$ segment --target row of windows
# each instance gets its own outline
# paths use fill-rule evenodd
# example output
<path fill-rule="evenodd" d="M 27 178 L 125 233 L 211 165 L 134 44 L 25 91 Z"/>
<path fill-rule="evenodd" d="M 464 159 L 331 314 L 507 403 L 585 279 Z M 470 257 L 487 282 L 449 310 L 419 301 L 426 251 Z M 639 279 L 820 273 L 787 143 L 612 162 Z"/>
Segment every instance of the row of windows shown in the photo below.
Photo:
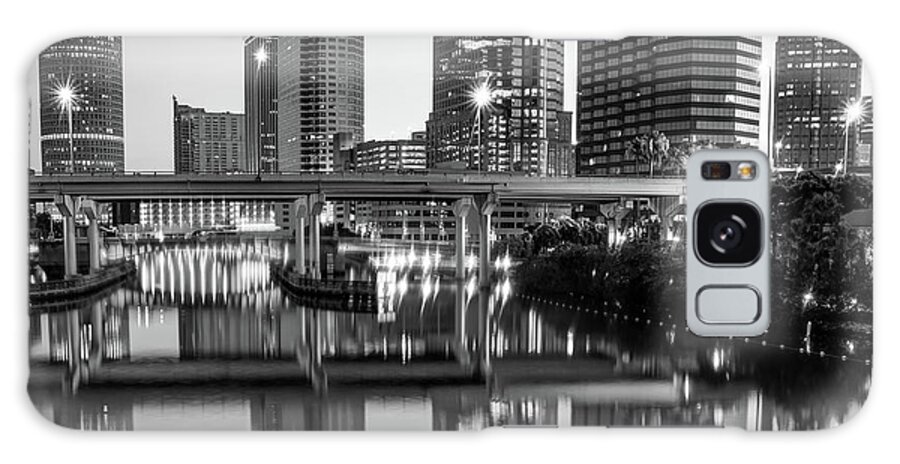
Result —
<path fill-rule="evenodd" d="M 761 45 L 748 43 L 743 41 L 716 39 L 686 39 L 676 41 L 660 43 L 654 46 L 654 50 L 658 52 L 666 52 L 685 49 L 712 49 L 735 50 L 757 55 L 761 54 Z"/>
<path fill-rule="evenodd" d="M 759 120 L 759 113 L 756 111 L 749 111 L 741 109 L 722 107 L 692 107 L 688 108 L 673 108 L 656 110 L 654 114 L 656 118 L 667 118 L 696 116 L 719 117 L 726 117 L 744 119 Z"/>
<path fill-rule="evenodd" d="M 696 126 L 698 130 L 708 130 L 733 131 L 751 133 L 759 133 L 759 126 L 754 124 L 749 124 L 737 122 L 723 121 L 697 121 Z"/>
<path fill-rule="evenodd" d="M 655 74 L 657 79 L 687 76 L 710 76 L 733 77 L 749 80 L 759 80 L 759 76 L 758 72 L 741 68 L 723 67 L 697 66 L 691 66 L 687 67 L 681 67 L 669 69 L 658 70 Z"/>
<path fill-rule="evenodd" d="M 660 57 L 656 61 L 656 65 L 661 65 L 680 64 L 690 62 L 730 63 L 735 63 L 739 65 L 747 66 L 753 69 L 758 69 L 759 65 L 759 59 L 739 55 L 723 53 L 705 53 L 693 52 Z"/>
<path fill-rule="evenodd" d="M 663 105 L 685 103 L 729 103 L 746 106 L 759 107 L 760 103 L 759 99 L 745 96 L 729 94 L 693 94 L 685 94 L 661 96 L 655 98 L 656 105 Z"/>
<path fill-rule="evenodd" d="M 656 84 L 655 89 L 656 92 L 663 92 L 679 90 L 692 89 L 721 90 L 732 90 L 736 91 L 757 94 L 761 93 L 759 84 L 749 84 L 741 82 L 692 79 L 686 80 Z"/>

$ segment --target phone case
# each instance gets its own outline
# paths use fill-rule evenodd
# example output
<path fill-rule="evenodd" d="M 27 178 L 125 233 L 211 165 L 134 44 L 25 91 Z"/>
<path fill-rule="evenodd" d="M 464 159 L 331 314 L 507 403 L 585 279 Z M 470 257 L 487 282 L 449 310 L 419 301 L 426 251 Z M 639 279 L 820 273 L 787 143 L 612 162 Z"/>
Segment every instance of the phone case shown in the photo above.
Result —
<path fill-rule="evenodd" d="M 859 56 L 843 44 L 823 37 L 631 37 L 608 40 L 555 40 L 520 36 L 155 38 L 91 36 L 60 40 L 41 52 L 29 77 L 29 318 L 29 396 L 44 418 L 64 427 L 93 430 L 476 430 L 492 426 L 740 427 L 749 430 L 807 430 L 838 426 L 859 411 L 869 391 L 872 363 L 872 101 Z M 759 337 L 699 337 L 686 329 L 685 260 L 685 160 L 699 149 L 759 148 L 771 161 L 771 326 Z"/>

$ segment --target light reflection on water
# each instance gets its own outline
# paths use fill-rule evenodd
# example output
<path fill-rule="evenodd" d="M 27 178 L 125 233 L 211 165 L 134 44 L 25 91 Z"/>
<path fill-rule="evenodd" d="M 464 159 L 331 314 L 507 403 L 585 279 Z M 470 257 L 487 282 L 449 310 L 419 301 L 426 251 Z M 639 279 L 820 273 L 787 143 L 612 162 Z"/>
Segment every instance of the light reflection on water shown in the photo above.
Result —
<path fill-rule="evenodd" d="M 481 290 L 473 276 L 458 282 L 447 270 L 452 254 L 435 250 L 388 252 L 361 266 L 345 263 L 348 279 L 377 279 L 378 307 L 374 314 L 326 310 L 287 295 L 270 279 L 269 262 L 286 263 L 283 244 L 261 246 L 247 243 L 165 247 L 139 256 L 137 276 L 117 288 L 68 310 L 38 311 L 31 316 L 31 378 L 28 388 L 38 410 L 63 426 L 87 429 L 249 429 L 283 430 L 478 429 L 494 425 L 678 425 L 737 426 L 752 429 L 822 428 L 844 420 L 857 410 L 868 389 L 868 368 L 776 352 L 758 353 L 747 347 L 699 341 L 668 327 L 612 322 L 600 315 L 552 306 L 517 297 L 513 282 L 501 275 L 492 288 Z M 758 360 L 801 372 L 794 379 L 770 380 L 756 365 Z M 814 372 L 832 371 L 845 381 L 818 391 Z"/>

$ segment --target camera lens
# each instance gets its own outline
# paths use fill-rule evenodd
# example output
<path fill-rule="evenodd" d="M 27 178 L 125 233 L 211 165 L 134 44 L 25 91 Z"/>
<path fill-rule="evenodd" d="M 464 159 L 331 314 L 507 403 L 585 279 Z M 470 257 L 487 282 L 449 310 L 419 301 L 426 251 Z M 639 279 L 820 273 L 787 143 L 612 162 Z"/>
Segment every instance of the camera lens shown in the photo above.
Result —
<path fill-rule="evenodd" d="M 714 227 L 710 235 L 713 242 L 713 247 L 722 254 L 739 246 L 742 238 L 742 227 L 736 219 L 740 219 L 735 217 L 734 219 L 729 219 L 718 222 Z"/>
<path fill-rule="evenodd" d="M 695 217 L 695 235 L 694 248 L 699 258 L 708 264 L 715 265 L 749 265 L 756 261 L 762 249 L 762 224 L 760 215 L 756 207 L 748 203 L 730 202 L 713 202 L 702 205 L 698 210 Z"/>

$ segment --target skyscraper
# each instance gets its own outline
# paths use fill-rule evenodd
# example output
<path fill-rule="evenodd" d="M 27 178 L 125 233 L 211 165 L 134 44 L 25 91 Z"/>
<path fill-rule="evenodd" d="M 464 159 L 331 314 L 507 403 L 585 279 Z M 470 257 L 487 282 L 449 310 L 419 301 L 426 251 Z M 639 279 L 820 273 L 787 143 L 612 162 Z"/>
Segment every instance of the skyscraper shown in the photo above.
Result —
<path fill-rule="evenodd" d="M 537 175 L 548 175 L 547 162 L 550 141 L 559 139 L 558 112 L 563 109 L 564 47 L 562 41 L 516 37 L 435 37 L 433 59 L 433 109 L 427 122 L 428 144 L 427 153 L 430 166 L 451 162 L 464 162 L 468 168 L 486 171 L 514 171 Z"/>
<path fill-rule="evenodd" d="M 274 37 L 249 37 L 244 40 L 244 95 L 246 126 L 246 154 L 241 160 L 240 169 L 245 172 L 264 173 L 277 172 L 278 132 L 278 39 Z"/>
<path fill-rule="evenodd" d="M 558 134 L 558 138 L 550 140 L 547 165 L 547 173 L 549 176 L 570 177 L 575 175 L 575 160 L 574 147 L 572 143 L 572 119 L 573 113 L 570 111 L 558 111 L 558 121 L 559 127 Z"/>
<path fill-rule="evenodd" d="M 44 174 L 106 172 L 120 172 L 124 170 L 124 124 L 122 62 L 122 46 L 120 37 L 78 37 L 54 43 L 39 55 L 39 66 L 42 170 Z"/>
<path fill-rule="evenodd" d="M 760 77 L 761 41 L 755 38 L 743 37 L 631 37 L 620 40 L 606 41 L 579 41 L 577 154 L 579 175 L 639 175 L 651 172 L 649 164 L 642 163 L 626 152 L 626 143 L 641 135 L 658 131 L 664 133 L 671 144 L 707 144 L 721 147 L 758 146 L 760 110 Z"/>
<path fill-rule="evenodd" d="M 240 160 L 245 158 L 244 115 L 227 112 L 208 112 L 204 109 L 180 104 L 173 95 L 173 116 L 174 166 L 176 174 L 189 173 L 231 173 L 240 171 Z"/>
<path fill-rule="evenodd" d="M 775 126 L 774 133 L 777 150 L 775 163 L 779 167 L 790 167 L 801 166 L 805 169 L 830 168 L 842 160 L 846 149 L 852 152 L 847 161 L 853 166 L 852 150 L 856 143 L 856 129 L 851 127 L 848 135 L 844 132 L 847 128 L 846 108 L 861 97 L 861 59 L 856 53 L 840 42 L 819 37 L 779 37 L 776 43 L 775 80 Z"/>
<path fill-rule="evenodd" d="M 364 141 L 364 39 L 360 37 L 279 37 L 278 42 L 278 117 L 277 156 L 278 170 L 282 172 L 313 172 L 332 171 L 334 167 L 332 137 L 336 133 L 349 133 L 356 142 Z"/>

